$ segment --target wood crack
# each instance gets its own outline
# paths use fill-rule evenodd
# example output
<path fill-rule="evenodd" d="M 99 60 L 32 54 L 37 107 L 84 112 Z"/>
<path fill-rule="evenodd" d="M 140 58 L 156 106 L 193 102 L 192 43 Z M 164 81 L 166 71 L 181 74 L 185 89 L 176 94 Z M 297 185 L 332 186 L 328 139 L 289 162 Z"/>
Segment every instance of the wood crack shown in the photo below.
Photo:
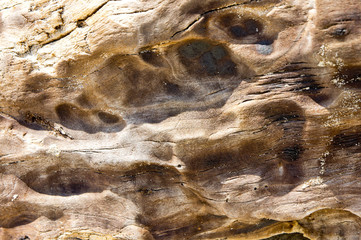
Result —
<path fill-rule="evenodd" d="M 177 35 L 188 30 L 190 28 L 196 23 L 200 21 L 202 18 L 202 17 L 206 15 L 214 12 L 223 10 L 242 5 L 248 4 L 254 1 L 252 1 L 252 0 L 251 1 L 244 3 L 236 3 L 222 7 L 209 10 L 203 13 L 202 13 L 192 22 L 185 28 L 174 33 L 170 38 L 172 39 Z"/>
<path fill-rule="evenodd" d="M 136 11 L 130 12 L 126 12 L 116 13 L 112 15 L 123 15 L 132 14 L 145 13 L 153 10 L 156 8 L 151 8 L 149 9 Z"/>
<path fill-rule="evenodd" d="M 79 27 L 77 26 L 75 27 L 69 31 L 62 34 L 55 38 L 45 42 L 41 44 L 42 47 L 46 45 L 50 44 L 68 36 L 69 35 Z M 89 14 L 82 18 L 78 19 L 77 20 L 76 22 L 82 21 L 82 22 L 87 20 L 89 18 L 94 15 L 110 1 L 107 1 L 97 7 L 93 12 Z M 72 23 L 76 23 L 74 22 L 69 22 Z"/>

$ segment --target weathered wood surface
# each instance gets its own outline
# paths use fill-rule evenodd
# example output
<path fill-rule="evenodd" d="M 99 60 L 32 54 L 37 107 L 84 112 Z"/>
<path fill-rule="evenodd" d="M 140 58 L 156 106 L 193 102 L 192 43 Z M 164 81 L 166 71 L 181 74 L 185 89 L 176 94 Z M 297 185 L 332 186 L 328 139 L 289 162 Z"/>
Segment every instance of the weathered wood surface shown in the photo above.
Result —
<path fill-rule="evenodd" d="M 0 1 L 0 131 L 0 239 L 260 239 L 277 236 L 272 239 L 360 239 L 361 223 L 361 56 L 361 4 L 359 0 L 263 0 L 232 1 L 190 0 L 122 0 L 118 1 L 98 0 L 44 0 L 32 1 Z"/>

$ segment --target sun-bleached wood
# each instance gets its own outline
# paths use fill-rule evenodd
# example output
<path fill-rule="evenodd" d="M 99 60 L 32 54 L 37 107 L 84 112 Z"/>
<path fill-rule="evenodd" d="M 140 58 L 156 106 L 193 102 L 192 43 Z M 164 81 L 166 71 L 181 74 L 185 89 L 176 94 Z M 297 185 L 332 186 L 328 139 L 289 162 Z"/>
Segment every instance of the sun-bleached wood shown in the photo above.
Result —
<path fill-rule="evenodd" d="M 202 1 L 190 0 L 121 0 L 117 1 L 99 0 L 9 0 L 0 3 L 0 239 L 270 239 L 359 239 L 361 228 L 361 56 L 361 4 L 359 0 L 247 0 Z"/>

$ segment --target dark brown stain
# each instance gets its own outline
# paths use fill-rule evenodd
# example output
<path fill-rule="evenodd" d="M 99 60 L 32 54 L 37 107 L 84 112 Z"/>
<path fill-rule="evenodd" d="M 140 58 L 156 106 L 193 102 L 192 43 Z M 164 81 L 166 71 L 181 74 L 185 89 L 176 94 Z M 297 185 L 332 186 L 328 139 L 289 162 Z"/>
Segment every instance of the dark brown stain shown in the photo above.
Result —
<path fill-rule="evenodd" d="M 282 130 L 283 134 L 282 138 L 276 143 L 275 149 L 278 158 L 281 162 L 280 163 L 284 168 L 285 173 L 282 179 L 279 180 L 284 183 L 295 184 L 302 180 L 304 174 L 301 167 L 302 163 L 301 159 L 302 155 L 305 150 L 303 146 L 303 133 L 306 120 L 302 108 L 296 103 L 290 100 L 281 100 L 268 103 L 261 107 L 261 111 L 264 115 L 266 120 L 272 125 Z"/>
<path fill-rule="evenodd" d="M 142 60 L 137 57 L 121 56 L 118 55 L 113 57 L 106 62 L 105 67 L 95 74 L 96 77 L 95 82 L 96 86 L 94 90 L 126 107 L 137 107 L 144 106 L 158 102 L 161 96 L 165 97 L 167 94 L 167 87 L 165 83 L 170 83 L 169 77 L 165 70 L 155 69 L 151 66 L 144 64 Z M 152 57 L 151 53 L 146 57 Z"/>
<path fill-rule="evenodd" d="M 62 61 L 58 63 L 56 67 L 56 71 L 59 76 L 63 76 L 66 77 L 71 76 L 73 72 L 72 69 L 72 63 L 69 61 Z"/>
<path fill-rule="evenodd" d="M 261 157 L 262 153 L 268 152 L 267 145 L 260 140 L 251 140 L 239 139 L 236 137 L 228 137 L 228 138 L 216 141 L 198 140 L 188 141 L 178 145 L 175 153 L 185 164 L 184 173 L 187 178 L 191 182 L 199 185 L 201 189 L 205 189 L 205 191 L 216 192 L 221 189 L 223 185 L 220 179 L 227 179 L 249 174 L 259 175 L 263 178 L 267 178 L 270 184 L 280 180 L 276 177 L 278 168 L 274 161 L 267 161 L 271 156 L 265 155 Z M 239 186 L 239 192 L 253 191 L 253 186 Z M 234 198 L 229 201 L 232 202 Z"/>
<path fill-rule="evenodd" d="M 270 134 L 274 131 L 282 133 L 281 137 L 271 145 L 267 143 L 267 139 L 246 139 L 235 136 L 224 138 L 221 140 L 209 140 L 203 139 L 185 141 L 177 145 L 175 149 L 175 153 L 185 164 L 185 175 L 192 182 L 199 184 L 204 188 L 215 191 L 223 186 L 218 179 L 226 179 L 247 174 L 255 174 L 260 176 L 265 180 L 264 184 L 267 185 L 267 190 L 263 189 L 256 189 L 258 194 L 286 194 L 294 188 L 299 182 L 303 180 L 304 174 L 302 169 L 302 165 L 304 161 L 302 157 L 305 150 L 304 144 L 302 139 L 305 122 L 305 118 L 302 108 L 296 103 L 290 100 L 281 100 L 268 103 L 259 107 L 255 111 L 265 119 L 264 127 L 264 131 Z M 248 188 L 240 186 L 239 192 L 254 190 L 253 186 Z M 283 172 L 280 176 L 279 168 L 283 166 Z"/>
<path fill-rule="evenodd" d="M 246 43 L 251 44 L 271 45 L 276 38 L 277 38 L 277 34 L 273 36 L 270 36 L 263 33 L 264 27 L 262 20 L 250 15 L 246 15 L 241 17 L 237 14 L 233 13 L 226 13 L 214 18 L 217 26 L 223 31 L 225 31 L 230 38 Z"/>
<path fill-rule="evenodd" d="M 100 120 L 107 124 L 114 124 L 118 122 L 119 122 L 120 118 L 117 116 L 106 112 L 100 111 L 101 112 L 97 112 L 99 113 L 97 114 Z"/>
<path fill-rule="evenodd" d="M 187 141 L 178 145 L 176 154 L 185 162 L 187 169 L 187 174 L 190 178 L 200 180 L 212 179 L 209 175 L 226 173 L 224 174 L 240 174 L 242 169 L 246 169 L 248 164 L 256 168 L 262 163 L 257 161 L 257 152 L 262 152 L 264 150 L 261 143 L 253 141 L 242 141 L 234 137 L 215 141 L 199 140 Z M 227 143 L 233 144 L 227 147 Z"/>
<path fill-rule="evenodd" d="M 61 124 L 68 128 L 76 130 L 80 130 L 84 131 L 88 133 L 95 133 L 100 131 L 107 132 L 114 132 L 122 130 L 126 126 L 125 121 L 121 119 L 121 117 L 115 115 L 100 111 L 87 111 L 80 108 L 72 104 L 66 103 L 58 105 L 55 109 L 56 114 L 59 118 Z M 97 114 L 97 115 L 101 122 L 95 122 L 91 119 L 93 114 Z M 102 125 L 105 123 L 107 125 Z"/>
<path fill-rule="evenodd" d="M 348 176 L 349 179 L 357 178 L 361 173 L 361 165 L 359 160 L 361 156 L 361 125 L 356 126 L 345 129 L 335 131 L 330 137 L 330 144 L 327 148 L 327 154 L 323 156 L 323 160 L 325 164 L 324 170 L 324 174 L 323 174 L 325 181 L 331 181 L 337 176 Z M 337 194 L 344 194 L 347 188 L 334 188 L 331 184 L 329 188 Z M 356 185 L 354 187 L 350 186 L 353 192 L 357 192 L 359 191 Z"/>
<path fill-rule="evenodd" d="M 263 113 L 265 119 L 271 124 L 273 124 L 279 128 L 283 129 L 284 136 L 290 139 L 296 143 L 302 139 L 303 129 L 305 123 L 305 119 L 303 111 L 301 107 L 296 103 L 291 100 L 279 100 L 281 101 L 276 101 L 268 103 L 260 107 L 260 112 Z"/>
<path fill-rule="evenodd" d="M 193 75 L 208 76 L 217 76 L 226 77 L 233 76 L 237 75 L 237 67 L 230 57 L 228 50 L 221 44 L 213 43 L 206 40 L 191 40 L 187 42 L 178 47 L 178 51 L 180 58 L 181 63 L 185 66 L 188 72 Z"/>
<path fill-rule="evenodd" d="M 211 189 L 210 191 L 215 191 L 223 185 L 216 179 L 226 179 L 247 174 L 255 174 L 261 176 L 265 181 L 264 183 L 267 187 L 256 189 L 252 187 L 247 188 L 240 186 L 239 192 L 254 190 L 260 195 L 264 194 L 281 195 L 286 194 L 294 188 L 299 182 L 303 180 L 304 174 L 302 168 L 302 158 L 303 148 L 301 139 L 302 137 L 302 124 L 300 127 L 301 133 L 297 133 L 298 124 L 285 126 L 281 123 L 279 127 L 285 134 L 274 146 L 271 151 L 261 140 L 249 140 L 233 138 L 229 138 L 218 141 L 197 141 L 184 143 L 179 146 L 182 150 L 178 148 L 176 154 L 185 164 L 185 176 L 195 183 L 201 184 L 202 188 Z M 279 175 L 280 163 L 283 167 L 283 174 Z M 275 154 L 279 157 L 277 159 L 271 160 Z M 283 122 L 285 115 L 282 115 Z M 280 123 L 275 122 L 276 125 Z"/>
<path fill-rule="evenodd" d="M 190 1 L 188 2 L 187 2 L 180 7 L 180 11 L 181 11 L 183 15 L 184 15 L 203 14 L 213 9 L 216 9 L 220 7 L 222 3 L 218 1 L 208 1 L 200 2 Z"/>
<path fill-rule="evenodd" d="M 78 20 L 76 24 L 78 28 L 82 28 L 87 26 L 86 22 L 83 20 Z"/>
<path fill-rule="evenodd" d="M 26 235 L 21 237 L 17 240 L 30 240 L 30 238 Z"/>
<path fill-rule="evenodd" d="M 159 53 L 154 50 L 148 50 L 147 49 L 140 51 L 140 53 L 139 54 L 143 61 L 156 67 L 164 67 L 165 65 L 165 63 L 163 58 Z"/>
<path fill-rule="evenodd" d="M 174 83 L 168 82 L 164 82 L 165 87 L 166 91 L 167 94 L 174 95 L 174 96 L 184 94 L 186 92 L 190 92 L 188 91 L 184 91 L 180 86 L 180 85 Z"/>
<path fill-rule="evenodd" d="M 235 65 L 231 60 L 225 47 L 210 44 L 210 54 L 201 56 L 196 60 L 198 68 L 204 72 L 208 70 L 215 74 L 220 74 L 224 75 L 227 82 L 221 83 L 217 79 L 205 81 L 199 77 L 191 83 L 189 81 L 180 79 L 172 79 L 169 73 L 170 69 L 166 68 L 155 68 L 146 64 L 138 57 L 130 56 L 115 56 L 108 60 L 104 65 L 105 67 L 94 73 L 94 84 L 91 88 L 87 90 L 87 95 L 94 91 L 124 107 L 142 107 L 150 105 L 160 104 L 169 100 L 179 102 L 179 104 L 169 105 L 162 108 L 140 108 L 133 111 L 131 115 L 124 116 L 127 122 L 135 123 L 135 124 L 144 122 L 155 123 L 188 110 L 195 110 L 202 111 L 209 108 L 217 108 L 223 106 L 229 96 L 241 80 L 227 79 L 226 77 L 235 70 Z M 224 86 L 220 85 L 227 85 L 227 90 L 222 93 L 223 98 L 218 101 L 207 104 L 206 93 L 216 91 Z M 205 104 L 201 106 L 193 106 L 188 103 L 195 101 L 199 102 L 205 100 Z M 185 53 L 185 57 L 192 58 L 192 49 L 188 49 Z M 169 51 L 172 51 L 181 45 L 171 45 Z M 145 57 L 152 57 L 153 53 L 149 53 Z M 195 52 L 198 52 L 198 46 L 195 46 Z M 202 76 L 206 76 L 201 72 L 196 72 Z M 215 68 L 220 73 L 214 73 Z"/>
<path fill-rule="evenodd" d="M 112 181 L 118 183 L 118 188 L 112 188 L 112 191 L 133 201 L 141 210 L 137 218 L 137 222 L 146 227 L 156 239 L 172 239 L 180 234 L 188 237 L 206 229 L 211 229 L 222 224 L 225 217 L 213 216 L 197 210 L 204 209 L 205 206 L 193 192 L 184 187 L 182 177 L 176 168 L 162 165 L 140 163 L 129 166 L 129 170 L 118 174 Z M 188 217 L 183 219 L 181 216 L 185 214 L 183 205 L 192 204 L 194 211 L 189 213 Z M 119 177 L 124 176 L 122 181 Z M 173 210 L 169 211 L 170 207 Z"/>
<path fill-rule="evenodd" d="M 309 97 L 322 106 L 323 104 L 332 101 L 338 93 L 338 91 L 333 84 L 330 83 L 329 78 L 321 77 L 329 74 L 327 70 L 324 72 L 318 68 L 314 68 L 310 63 L 306 62 L 292 62 L 280 69 L 279 73 L 286 75 L 284 80 L 282 76 L 279 77 L 279 83 L 284 83 L 290 79 L 295 79 L 291 82 L 286 83 L 293 86 L 292 91 L 298 94 L 304 95 Z M 287 74 L 292 75 L 287 77 Z"/>
<path fill-rule="evenodd" d="M 196 211 L 205 206 L 200 204 L 196 195 L 182 186 L 182 178 L 179 172 L 173 167 L 163 166 L 159 165 L 135 164 L 131 169 L 123 174 L 127 176 L 133 176 L 133 180 L 130 182 L 128 187 L 124 187 L 117 193 L 133 200 L 141 210 L 137 218 L 139 223 L 146 226 L 157 239 L 169 239 L 179 233 L 186 233 L 186 230 L 178 230 L 186 226 L 196 224 L 198 216 L 205 213 Z M 194 210 L 189 218 L 183 220 L 180 216 L 184 215 L 184 204 L 193 204 Z M 170 207 L 173 210 L 169 211 Z"/>
<path fill-rule="evenodd" d="M 16 203 L 12 206 L 8 207 L 5 210 L 7 214 L 6 217 L 0 217 L 0 227 L 7 228 L 14 228 L 31 223 L 39 218 L 39 217 L 44 216 L 49 219 L 55 221 L 63 216 L 62 210 L 54 208 L 52 209 L 34 204 L 26 203 Z"/>
<path fill-rule="evenodd" d="M 175 116 L 184 111 L 184 109 L 174 108 L 164 108 L 166 109 L 162 109 L 152 110 L 153 109 L 147 110 L 139 111 L 133 114 L 127 118 L 128 121 L 136 124 L 145 123 L 143 122 L 150 123 L 158 123 L 170 117 L 171 117 Z"/>
<path fill-rule="evenodd" d="M 347 87 L 361 89 L 361 66 L 345 66 L 338 70 L 335 76 L 333 77 L 336 79 L 340 79 L 343 84 Z"/>
<path fill-rule="evenodd" d="M 340 132 L 340 133 L 333 137 L 332 141 L 332 145 L 336 148 L 353 148 L 355 147 L 360 149 L 361 151 L 361 126 L 357 126 L 350 129 L 347 129 Z"/>
<path fill-rule="evenodd" d="M 41 73 L 30 77 L 23 83 L 22 87 L 23 91 L 31 93 L 37 93 L 39 94 L 43 92 L 50 91 L 48 90 L 54 88 L 58 89 L 61 88 L 65 90 L 66 92 L 68 88 L 71 81 L 70 79 L 66 78 L 54 78 L 47 74 Z"/>
<path fill-rule="evenodd" d="M 123 86 L 125 91 L 123 104 L 126 106 L 137 106 L 135 107 L 143 106 L 155 102 L 154 96 L 158 95 L 164 94 L 164 88 L 165 90 L 164 82 L 168 81 L 166 76 L 152 71 L 146 70 L 142 72 L 137 70 L 134 68 L 125 71 L 126 80 L 123 80 Z"/>
<path fill-rule="evenodd" d="M 40 193 L 51 195 L 65 196 L 78 195 L 83 193 L 92 192 L 99 192 L 103 191 L 106 186 L 102 186 L 103 181 L 99 175 L 95 173 L 88 169 L 81 169 L 73 168 L 75 169 L 66 168 L 59 166 L 55 165 L 46 169 L 45 171 L 30 171 L 25 176 L 21 176 L 21 180 L 25 182 L 31 189 Z"/>
<path fill-rule="evenodd" d="M 13 215 L 12 218 L 13 216 L 12 220 L 9 222 L 0 224 L 1 227 L 6 228 L 14 228 L 19 226 L 28 224 L 34 221 L 39 217 L 35 215 L 33 215 L 29 213 L 30 214 L 22 214 L 14 217 Z"/>
<path fill-rule="evenodd" d="M 349 34 L 349 30 L 345 27 L 339 27 L 341 28 L 337 28 L 330 34 L 336 38 L 343 38 Z"/>
<path fill-rule="evenodd" d="M 81 110 L 77 106 L 70 104 L 65 103 L 58 105 L 55 109 L 55 111 L 60 120 L 60 123 L 69 128 L 79 130 L 83 130 L 87 132 L 92 133 L 96 132 L 96 131 L 89 121 L 87 121 L 88 117 L 86 112 Z"/>
<path fill-rule="evenodd" d="M 84 93 L 83 93 L 77 97 L 76 100 L 79 105 L 86 108 L 89 108 L 93 107 L 92 101 L 91 97 Z"/>
<path fill-rule="evenodd" d="M 40 74 L 35 76 L 34 76 L 26 80 L 24 86 L 24 90 L 27 91 L 34 93 L 39 93 L 46 89 L 50 87 L 52 81 L 50 76 L 46 74 Z"/>
<path fill-rule="evenodd" d="M 341 15 L 340 12 L 335 11 L 336 14 L 330 14 L 326 16 L 328 17 L 322 17 L 318 19 L 317 24 L 322 29 L 327 29 L 335 25 L 337 25 L 342 24 L 342 25 L 355 23 L 356 25 L 361 19 L 359 13 L 351 11 L 347 12 L 343 11 Z M 335 29 L 334 30 L 335 37 L 340 37 L 344 36 L 343 29 L 347 26 L 343 26 Z"/>
<path fill-rule="evenodd" d="M 302 181 L 304 177 L 304 173 L 300 165 L 301 164 L 293 163 L 295 164 L 287 163 L 289 164 L 285 164 L 285 173 L 281 182 L 287 184 L 285 185 L 290 184 L 291 186 L 295 186 Z"/>
<path fill-rule="evenodd" d="M 224 14 L 220 16 L 218 21 L 220 22 L 221 26 L 227 28 L 231 26 L 234 21 L 234 19 L 237 19 L 238 18 L 237 14 L 233 13 L 226 13 L 228 14 Z"/>
<path fill-rule="evenodd" d="M 47 130 L 51 131 L 54 130 L 54 123 L 48 120 L 44 117 L 41 115 L 37 113 L 33 113 L 29 111 L 24 112 L 26 113 L 21 113 L 21 117 L 18 120 L 19 124 L 20 124 L 27 127 L 31 129 L 38 130 Z"/>
<path fill-rule="evenodd" d="M 295 91 L 300 92 L 304 94 L 308 94 L 310 96 L 319 94 L 320 92 L 324 87 L 319 83 L 317 81 L 314 77 L 317 75 L 311 74 L 304 74 L 300 76 L 301 78 L 301 80 L 296 82 L 297 86 L 298 85 L 295 89 Z"/>
<path fill-rule="evenodd" d="M 73 111 L 80 111 L 76 106 L 68 104 L 61 104 L 57 106 L 55 110 L 60 119 L 64 121 L 69 121 L 67 120 L 73 118 Z"/>
<path fill-rule="evenodd" d="M 252 35 L 260 34 L 263 30 L 263 27 L 260 22 L 257 21 L 253 19 L 244 19 L 241 25 L 234 25 L 229 28 L 229 30 L 231 34 L 234 38 L 240 38 Z"/>
<path fill-rule="evenodd" d="M 261 219 L 260 222 L 254 225 L 251 225 L 238 222 L 237 221 L 233 224 L 232 225 L 230 232 L 230 236 L 235 236 L 233 235 L 248 233 L 256 231 L 256 230 L 264 228 L 272 225 L 276 223 L 277 223 L 277 221 L 269 219 Z M 240 226 L 237 226 L 238 225 Z"/>
<path fill-rule="evenodd" d="M 293 162 L 299 159 L 300 156 L 304 150 L 302 146 L 297 144 L 293 146 L 284 147 L 286 148 L 282 149 L 279 155 L 280 158 L 285 160 L 289 162 Z"/>
<path fill-rule="evenodd" d="M 268 238 L 262 239 L 263 240 L 310 240 L 310 239 L 303 236 L 303 234 L 299 233 L 283 233 L 285 234 L 281 234 L 273 236 Z"/>
<path fill-rule="evenodd" d="M 172 185 L 179 185 L 174 183 L 179 181 L 181 177 L 179 173 L 174 167 L 164 166 L 152 164 L 151 165 L 145 164 L 134 164 L 131 170 L 125 172 L 124 175 L 132 176 L 136 177 L 134 179 L 135 188 L 139 190 L 147 188 L 151 188 L 155 189 L 160 188 L 168 188 Z"/>
<path fill-rule="evenodd" d="M 181 45 L 178 49 L 179 54 L 183 57 L 187 59 L 194 59 L 198 58 L 203 54 L 209 50 L 212 46 L 208 41 L 209 40 L 192 40 L 190 41 L 185 43 Z"/>

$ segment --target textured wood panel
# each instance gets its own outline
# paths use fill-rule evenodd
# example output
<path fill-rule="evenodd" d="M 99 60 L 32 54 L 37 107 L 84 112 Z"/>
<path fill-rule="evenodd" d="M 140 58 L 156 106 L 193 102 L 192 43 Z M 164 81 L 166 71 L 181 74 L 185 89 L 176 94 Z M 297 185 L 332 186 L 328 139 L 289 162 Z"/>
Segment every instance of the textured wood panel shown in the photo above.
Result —
<path fill-rule="evenodd" d="M 271 0 L 215 1 L 175 0 L 149 1 L 141 0 L 99 1 L 93 0 L 15 1 L 0 2 L 0 239 L 308 239 L 359 239 L 361 234 L 361 56 L 361 4 L 359 0 Z"/>

